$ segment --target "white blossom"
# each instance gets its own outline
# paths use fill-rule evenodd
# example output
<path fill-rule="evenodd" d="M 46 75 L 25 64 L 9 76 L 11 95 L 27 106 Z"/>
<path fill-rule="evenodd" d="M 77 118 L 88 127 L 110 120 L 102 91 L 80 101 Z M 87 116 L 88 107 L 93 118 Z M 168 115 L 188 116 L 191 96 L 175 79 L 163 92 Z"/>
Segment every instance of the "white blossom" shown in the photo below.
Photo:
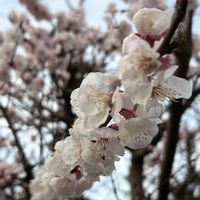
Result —
<path fill-rule="evenodd" d="M 125 146 L 134 149 L 140 149 L 148 146 L 158 131 L 158 124 L 161 123 L 160 117 L 164 111 L 163 100 L 172 100 L 180 98 L 190 98 L 192 91 L 190 84 L 187 80 L 177 77 L 173 75 L 178 66 L 170 66 L 165 57 L 161 59 L 159 53 L 155 51 L 155 41 L 160 40 L 164 35 L 169 27 L 173 12 L 173 9 L 167 9 L 164 0 L 158 0 L 159 6 L 166 10 L 162 10 L 155 8 L 144 8 L 138 11 L 134 16 L 133 21 L 138 32 L 137 34 L 131 34 L 124 39 L 122 50 L 123 55 L 118 64 L 117 71 L 117 77 L 103 73 L 89 73 L 83 80 L 79 88 L 75 89 L 71 95 L 71 104 L 75 113 L 78 117 L 69 131 L 70 136 L 56 143 L 54 151 L 47 159 L 44 164 L 36 174 L 36 178 L 31 183 L 31 191 L 33 195 L 32 200 L 61 200 L 80 196 L 82 192 L 91 187 L 93 182 L 99 180 L 100 175 L 110 175 L 115 168 L 114 164 L 124 155 Z M 114 46 L 119 46 L 120 39 L 116 45 L 116 38 L 120 34 L 113 29 L 115 34 L 109 34 L 105 40 L 104 48 L 108 50 Z M 87 46 L 84 40 L 80 43 L 81 38 L 79 34 L 78 40 L 65 45 L 65 51 L 69 51 L 75 45 L 79 51 Z M 54 38 L 54 43 L 65 41 L 66 33 Z M 147 5 L 151 7 L 152 2 L 144 0 L 139 2 L 138 6 Z M 80 15 L 76 21 L 74 27 L 75 29 L 80 23 L 78 19 L 83 15 Z M 115 13 L 115 8 L 111 5 L 109 13 Z M 65 22 L 60 29 L 67 27 L 69 22 Z M 74 38 L 74 35 L 68 34 L 69 38 Z"/>
<path fill-rule="evenodd" d="M 77 114 L 83 118 L 84 118 L 86 127 L 96 127 L 100 125 L 105 122 L 108 116 L 110 110 L 111 98 L 113 90 L 113 84 L 115 84 L 115 80 L 111 76 L 107 76 L 102 73 L 90 73 L 83 81 L 80 87 L 73 92 L 71 96 L 71 102 L 74 107 Z"/>
<path fill-rule="evenodd" d="M 84 144 L 88 147 L 86 149 L 86 147 L 81 150 L 83 150 L 82 154 L 85 161 L 85 162 L 94 163 L 100 163 L 103 165 L 104 169 L 104 175 L 108 175 L 113 171 L 114 167 L 114 162 L 120 159 L 116 156 L 119 155 L 121 156 L 124 155 L 124 148 L 118 139 L 112 138 L 108 138 L 106 139 L 102 138 L 102 139 L 86 143 Z"/>
<path fill-rule="evenodd" d="M 133 18 L 133 21 L 137 30 L 140 34 L 145 35 L 158 36 L 165 32 L 169 27 L 170 26 L 171 20 L 174 10 L 172 9 L 161 10 L 156 8 L 143 8 L 136 13 Z"/>
<path fill-rule="evenodd" d="M 130 70 L 125 72 L 122 78 L 122 83 L 124 87 L 126 93 L 137 103 L 147 103 L 150 99 L 155 99 L 159 101 L 167 100 L 172 100 L 180 98 L 189 98 L 191 95 L 192 89 L 190 84 L 187 80 L 172 75 L 176 69 L 178 67 L 174 66 L 172 67 L 167 69 L 167 70 L 160 72 L 155 76 L 149 77 L 145 77 L 140 73 L 137 71 Z"/>
<path fill-rule="evenodd" d="M 120 60 L 118 66 L 118 76 L 121 80 L 123 73 L 130 69 L 142 71 L 144 74 L 148 74 L 156 70 L 160 65 L 160 61 L 158 60 L 159 56 L 159 53 L 152 49 L 149 44 L 145 41 L 141 39 L 135 39 L 135 35 L 130 35 L 124 39 L 123 46 L 123 53 L 125 54 Z"/>

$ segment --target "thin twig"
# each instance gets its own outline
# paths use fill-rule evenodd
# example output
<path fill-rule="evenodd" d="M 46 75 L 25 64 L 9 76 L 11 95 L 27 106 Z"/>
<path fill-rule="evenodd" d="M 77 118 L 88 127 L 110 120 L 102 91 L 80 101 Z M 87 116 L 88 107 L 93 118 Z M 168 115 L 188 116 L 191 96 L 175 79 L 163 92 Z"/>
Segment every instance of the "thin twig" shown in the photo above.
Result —
<path fill-rule="evenodd" d="M 170 176 L 157 187 L 144 199 L 146 200 L 150 199 L 150 198 L 161 186 L 161 185 L 165 184 L 166 181 L 168 181 L 176 175 L 174 174 L 176 174 L 180 171 L 181 171 L 182 168 L 186 167 L 189 163 L 187 162 L 183 164 L 177 169 L 177 170 L 172 173 L 171 174 Z M 200 154 L 198 154 L 195 158 L 191 159 L 190 162 L 190 164 L 195 161 L 200 157 Z"/>
<path fill-rule="evenodd" d="M 4 118 L 5 118 L 12 133 L 15 139 L 16 145 L 18 149 L 20 157 L 21 157 L 22 164 L 26 173 L 26 178 L 25 178 L 27 182 L 28 184 L 29 182 L 33 177 L 32 171 L 32 167 L 28 161 L 27 157 L 26 156 L 22 146 L 20 142 L 18 137 L 17 130 L 14 128 L 9 116 L 8 115 L 6 108 L 4 108 L 0 103 L 0 108 L 3 114 Z M 27 199 L 30 199 L 30 192 L 28 187 L 25 188 L 26 191 Z"/>
<path fill-rule="evenodd" d="M 120 200 L 120 199 L 117 193 L 117 190 L 114 180 L 112 173 L 110 176 L 112 185 L 113 187 L 113 192 L 115 196 L 116 200 Z"/>

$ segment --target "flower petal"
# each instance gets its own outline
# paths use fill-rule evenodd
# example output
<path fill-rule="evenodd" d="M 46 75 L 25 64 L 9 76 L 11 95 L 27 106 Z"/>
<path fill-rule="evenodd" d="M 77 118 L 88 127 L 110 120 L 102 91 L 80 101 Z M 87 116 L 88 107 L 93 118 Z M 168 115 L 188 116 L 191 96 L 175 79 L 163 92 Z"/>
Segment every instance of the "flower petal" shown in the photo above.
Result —
<path fill-rule="evenodd" d="M 126 70 L 128 71 L 124 72 L 122 79 L 122 84 L 124 87 L 125 92 L 130 96 L 135 103 L 139 103 L 144 101 L 147 96 L 151 93 L 151 86 L 147 78 L 142 72 L 136 70 L 130 69 L 132 70 Z"/>
<path fill-rule="evenodd" d="M 162 11 L 158 9 L 154 8 L 142 8 L 144 9 L 140 9 L 135 15 L 134 14 L 133 21 L 137 30 L 140 34 L 147 35 L 151 35 L 152 31 L 152 27 L 157 20 L 158 20 L 161 15 Z"/>
<path fill-rule="evenodd" d="M 185 79 L 174 76 L 172 76 L 162 82 L 161 85 L 162 91 L 165 92 L 168 97 L 172 99 L 184 98 L 188 99 L 191 95 L 192 93 L 192 89 L 190 84 L 189 81 L 185 80 Z"/>
<path fill-rule="evenodd" d="M 150 143 L 155 135 L 158 131 L 158 128 L 156 124 L 153 120 L 143 119 L 136 118 L 132 118 L 132 119 L 124 121 L 121 122 L 119 126 L 121 135 L 119 137 L 122 142 L 127 146 L 133 149 L 138 149 L 143 148 L 150 144 Z"/>
<path fill-rule="evenodd" d="M 139 104 L 135 113 L 136 115 L 137 116 L 141 118 L 159 118 L 164 111 L 164 109 L 165 109 L 163 104 L 158 102 L 155 100 L 149 100 L 145 103 L 147 104 Z"/>

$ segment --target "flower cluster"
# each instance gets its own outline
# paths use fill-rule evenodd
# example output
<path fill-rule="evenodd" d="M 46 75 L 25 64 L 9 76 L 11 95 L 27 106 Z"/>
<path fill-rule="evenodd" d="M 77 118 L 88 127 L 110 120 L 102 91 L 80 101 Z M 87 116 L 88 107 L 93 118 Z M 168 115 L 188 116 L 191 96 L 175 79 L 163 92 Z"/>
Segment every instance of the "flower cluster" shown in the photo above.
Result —
<path fill-rule="evenodd" d="M 71 103 L 74 111 L 78 117 L 73 126 L 69 131 L 70 136 L 63 140 L 56 143 L 54 152 L 49 156 L 44 165 L 36 174 L 36 178 L 32 181 L 31 188 L 34 200 L 50 199 L 66 199 L 81 195 L 82 192 L 90 187 L 94 181 L 99 180 L 99 175 L 109 175 L 114 169 L 114 162 L 119 160 L 119 156 L 123 156 L 125 147 L 136 149 L 143 148 L 150 144 L 153 138 L 158 133 L 158 124 L 161 123 L 160 117 L 164 110 L 163 101 L 184 98 L 189 98 L 191 94 L 191 88 L 188 81 L 173 75 L 178 66 L 171 66 L 167 56 L 161 57 L 156 50 L 157 45 L 164 37 L 169 27 L 169 22 L 164 23 L 166 19 L 170 20 L 174 10 L 168 9 L 164 11 L 153 8 L 143 8 L 136 13 L 133 19 L 137 32 L 130 35 L 124 39 L 122 51 L 123 55 L 120 60 L 118 65 L 116 74 L 94 73 L 90 73 L 85 77 L 80 86 L 71 93 Z"/>

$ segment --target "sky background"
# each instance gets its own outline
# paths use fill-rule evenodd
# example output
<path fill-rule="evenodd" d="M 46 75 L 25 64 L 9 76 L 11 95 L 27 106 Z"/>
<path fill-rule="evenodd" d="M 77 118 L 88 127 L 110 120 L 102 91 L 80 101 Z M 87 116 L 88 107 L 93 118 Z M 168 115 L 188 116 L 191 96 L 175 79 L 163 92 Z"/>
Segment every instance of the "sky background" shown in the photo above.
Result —
<path fill-rule="evenodd" d="M 103 28 L 104 28 L 105 23 L 103 21 L 103 16 L 107 5 L 112 2 L 116 3 L 118 8 L 123 9 L 121 8 L 126 8 L 126 6 L 122 1 L 116 0 L 87 0 L 85 1 L 86 9 L 86 18 L 87 22 L 91 25 L 96 26 Z M 0 30 L 5 30 L 5 28 L 9 26 L 9 22 L 7 18 L 10 11 L 15 10 L 21 12 L 26 12 L 26 10 L 24 6 L 19 4 L 17 0 L 0 0 L 0 21 L 1 27 L 0 25 Z M 67 9 L 67 6 L 65 0 L 41 0 L 42 2 L 50 8 L 50 10 L 54 12 Z M 195 26 L 193 28 L 194 32 L 200 34 L 200 8 L 198 8 L 196 12 L 195 22 Z M 167 2 L 170 7 L 174 5 L 175 0 L 168 0 Z M 76 4 L 80 0 L 71 0 L 72 4 Z M 196 0 L 199 2 L 200 4 L 200 0 Z"/>

